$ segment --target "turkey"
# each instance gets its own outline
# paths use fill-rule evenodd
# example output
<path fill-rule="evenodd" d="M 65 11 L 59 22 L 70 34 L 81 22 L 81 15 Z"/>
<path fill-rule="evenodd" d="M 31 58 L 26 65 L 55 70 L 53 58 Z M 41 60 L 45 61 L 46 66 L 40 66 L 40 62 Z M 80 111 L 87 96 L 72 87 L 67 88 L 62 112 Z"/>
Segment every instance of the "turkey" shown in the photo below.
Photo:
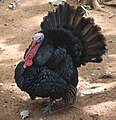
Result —
<path fill-rule="evenodd" d="M 64 5 L 59 5 L 56 10 L 48 13 L 48 15 L 44 17 L 41 23 L 41 31 L 37 32 L 32 38 L 32 42 L 27 49 L 24 55 L 24 60 L 18 63 L 15 70 L 15 80 L 19 88 L 23 91 L 27 92 L 33 101 L 36 97 L 49 97 L 50 101 L 43 109 L 44 113 L 51 111 L 51 107 L 56 99 L 62 99 L 66 105 L 74 104 L 76 96 L 77 91 L 76 87 L 78 83 L 78 73 L 77 68 L 82 65 L 86 65 L 87 62 L 91 62 L 100 63 L 102 60 L 102 55 L 106 53 L 107 49 L 106 50 L 105 38 L 101 31 L 100 27 L 95 24 L 93 18 L 84 18 L 85 11 L 80 7 L 75 8 L 66 3 L 62 4 Z"/>

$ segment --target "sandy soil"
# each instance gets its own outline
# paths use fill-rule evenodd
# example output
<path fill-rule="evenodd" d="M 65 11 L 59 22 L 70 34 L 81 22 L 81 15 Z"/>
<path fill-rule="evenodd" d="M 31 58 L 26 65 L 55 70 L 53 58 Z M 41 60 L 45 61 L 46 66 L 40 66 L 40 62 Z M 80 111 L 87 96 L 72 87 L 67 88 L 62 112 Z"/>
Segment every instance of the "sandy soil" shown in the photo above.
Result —
<path fill-rule="evenodd" d="M 54 7 L 48 4 L 46 0 L 24 0 L 17 6 L 16 10 L 12 10 L 8 9 L 8 4 L 12 2 L 12 0 L 5 0 L 4 3 L 0 3 L 0 120 L 21 120 L 20 113 L 23 110 L 29 110 L 30 114 L 29 118 L 26 120 L 116 120 L 116 61 L 116 16 L 109 20 L 109 15 L 110 14 L 96 11 L 90 11 L 90 15 L 94 18 L 96 23 L 102 28 L 102 31 L 107 38 L 108 52 L 104 57 L 104 61 L 100 64 L 96 64 L 90 63 L 83 67 L 79 68 L 79 73 L 80 79 L 78 87 L 78 93 L 75 105 L 73 107 L 69 107 L 64 109 L 62 103 L 58 103 L 54 106 L 51 114 L 40 116 L 41 112 L 40 110 L 41 106 L 46 100 L 41 98 L 32 102 L 30 101 L 29 96 L 25 93 L 19 90 L 15 83 L 14 78 L 14 70 L 17 64 L 23 57 L 24 52 L 26 48 L 29 44 L 34 33 L 40 30 L 39 24 L 42 20 L 42 17 L 46 15 L 48 11 L 54 9 Z M 111 73 L 113 78 L 101 78 L 106 71 Z M 104 9 L 112 12 L 112 13 L 116 14 L 116 8 L 105 7 Z M 71 4 L 76 6 L 77 5 L 74 1 L 67 1 Z"/>

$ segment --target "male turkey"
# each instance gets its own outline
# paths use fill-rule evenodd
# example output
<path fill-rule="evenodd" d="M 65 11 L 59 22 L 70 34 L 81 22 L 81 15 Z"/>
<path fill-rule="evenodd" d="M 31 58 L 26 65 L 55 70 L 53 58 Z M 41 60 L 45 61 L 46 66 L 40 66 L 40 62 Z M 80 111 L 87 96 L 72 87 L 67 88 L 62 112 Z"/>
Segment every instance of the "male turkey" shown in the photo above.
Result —
<path fill-rule="evenodd" d="M 94 20 L 91 18 L 84 18 L 85 11 L 81 7 L 75 8 L 71 6 L 66 3 L 63 5 L 59 5 L 56 11 L 50 12 L 48 14 L 43 20 L 41 24 L 41 30 L 33 36 L 32 41 L 30 45 L 26 51 L 24 56 L 24 60 L 20 62 L 17 66 L 15 70 L 15 79 L 18 86 L 21 90 L 27 92 L 30 96 L 33 101 L 37 97 L 49 97 L 50 101 L 44 109 L 44 113 L 50 111 L 54 101 L 61 98 L 66 104 L 73 104 L 75 100 L 76 96 L 76 87 L 78 83 L 78 75 L 77 68 L 84 65 L 88 62 L 96 62 L 98 63 L 102 61 L 102 55 L 105 54 L 106 50 L 105 38 L 101 31 L 100 27 L 94 24 Z"/>

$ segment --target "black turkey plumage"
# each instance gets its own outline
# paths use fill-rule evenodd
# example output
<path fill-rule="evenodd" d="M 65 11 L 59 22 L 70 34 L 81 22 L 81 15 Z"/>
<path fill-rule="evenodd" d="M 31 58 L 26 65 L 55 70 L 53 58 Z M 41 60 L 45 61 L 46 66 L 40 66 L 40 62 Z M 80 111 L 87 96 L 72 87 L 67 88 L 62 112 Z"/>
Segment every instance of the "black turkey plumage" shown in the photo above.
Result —
<path fill-rule="evenodd" d="M 20 62 L 17 66 L 15 70 L 15 79 L 18 86 L 21 90 L 27 92 L 30 96 L 32 100 L 36 98 L 37 97 L 50 97 L 50 103 L 45 107 L 44 112 L 50 111 L 54 100 L 57 99 L 62 98 L 66 104 L 73 104 L 75 100 L 76 94 L 76 87 L 78 83 L 78 75 L 77 68 L 81 66 L 81 65 L 85 65 L 88 62 L 98 62 L 98 63 L 102 61 L 102 55 L 107 51 L 106 48 L 105 39 L 104 35 L 100 32 L 100 27 L 94 24 L 94 20 L 91 18 L 86 18 L 84 17 L 85 11 L 80 7 L 79 7 L 75 9 L 71 6 L 66 3 L 63 4 L 65 5 L 59 5 L 56 11 L 50 12 L 48 14 L 44 19 L 42 23 L 41 24 L 41 31 L 35 34 L 29 47 L 26 51 L 24 56 L 24 60 Z"/>

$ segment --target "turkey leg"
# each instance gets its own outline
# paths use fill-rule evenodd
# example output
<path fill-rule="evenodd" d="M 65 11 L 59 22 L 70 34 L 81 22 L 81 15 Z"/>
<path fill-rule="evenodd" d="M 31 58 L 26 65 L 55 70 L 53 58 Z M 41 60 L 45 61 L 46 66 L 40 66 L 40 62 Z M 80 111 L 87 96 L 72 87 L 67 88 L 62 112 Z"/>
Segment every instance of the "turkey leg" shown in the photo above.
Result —
<path fill-rule="evenodd" d="M 50 100 L 46 105 L 45 104 L 41 110 L 43 111 L 42 114 L 46 113 L 48 113 L 46 112 L 51 113 L 51 107 L 53 106 L 54 102 L 53 98 L 52 100 L 51 98 Z"/>

